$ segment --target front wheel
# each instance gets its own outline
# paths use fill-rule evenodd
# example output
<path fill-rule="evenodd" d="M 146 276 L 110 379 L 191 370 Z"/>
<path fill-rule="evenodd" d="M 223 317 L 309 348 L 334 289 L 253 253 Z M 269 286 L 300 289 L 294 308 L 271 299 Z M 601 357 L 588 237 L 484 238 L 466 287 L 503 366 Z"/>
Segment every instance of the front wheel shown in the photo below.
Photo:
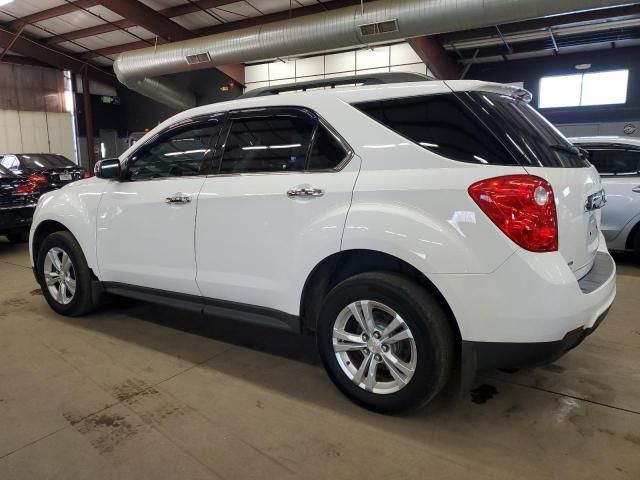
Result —
<path fill-rule="evenodd" d="M 45 238 L 39 249 L 37 257 L 37 275 L 44 296 L 51 308 L 59 314 L 70 316 L 78 316 L 86 314 L 95 308 L 99 300 L 94 293 L 92 286 L 92 276 L 81 248 L 77 241 L 70 232 L 62 231 L 51 234 Z"/>
<path fill-rule="evenodd" d="M 384 413 L 392 413 L 418 407 L 427 403 L 439 393 L 450 376 L 454 361 L 454 337 L 446 314 L 435 297 L 423 287 L 400 275 L 392 273 L 373 272 L 356 275 L 342 282 L 331 291 L 325 300 L 317 331 L 317 341 L 321 358 L 330 377 L 339 389 L 353 401 L 369 409 Z"/>

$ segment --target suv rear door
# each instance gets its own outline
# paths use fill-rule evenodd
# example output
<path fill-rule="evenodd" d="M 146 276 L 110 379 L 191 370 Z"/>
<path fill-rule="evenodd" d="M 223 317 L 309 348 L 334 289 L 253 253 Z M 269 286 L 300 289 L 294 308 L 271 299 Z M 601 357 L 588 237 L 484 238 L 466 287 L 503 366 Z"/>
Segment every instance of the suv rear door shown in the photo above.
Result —
<path fill-rule="evenodd" d="M 217 157 L 217 170 L 208 176 L 200 193 L 196 223 L 197 283 L 204 297 L 265 307 L 298 315 L 300 291 L 309 271 L 326 256 L 339 251 L 342 233 L 360 163 L 344 140 L 311 110 L 295 107 L 273 107 L 230 112 Z M 286 323 L 278 326 L 290 328 Z"/>

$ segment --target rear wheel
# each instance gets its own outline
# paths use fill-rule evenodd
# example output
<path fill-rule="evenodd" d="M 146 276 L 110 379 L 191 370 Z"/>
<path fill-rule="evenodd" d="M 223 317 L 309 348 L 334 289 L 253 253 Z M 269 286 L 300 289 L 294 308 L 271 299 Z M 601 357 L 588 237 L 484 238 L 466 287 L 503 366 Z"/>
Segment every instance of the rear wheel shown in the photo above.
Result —
<path fill-rule="evenodd" d="M 22 230 L 24 231 L 13 232 L 6 235 L 6 236 L 10 243 L 17 244 L 21 243 L 25 243 L 28 241 L 29 237 L 29 231 L 27 230 Z"/>
<path fill-rule="evenodd" d="M 37 258 L 37 275 L 45 298 L 53 310 L 63 315 L 72 316 L 78 316 L 88 313 L 97 306 L 99 299 L 93 290 L 91 273 L 81 248 L 77 241 L 70 232 L 63 231 L 52 234 L 45 238 L 41 244 Z"/>
<path fill-rule="evenodd" d="M 367 408 L 384 413 L 391 413 L 418 407 L 430 401 L 439 393 L 449 377 L 453 366 L 454 340 L 448 320 L 437 299 L 422 287 L 398 274 L 371 272 L 354 276 L 337 285 L 326 298 L 317 331 L 317 341 L 321 357 L 329 375 L 339 389 L 355 402 Z"/>

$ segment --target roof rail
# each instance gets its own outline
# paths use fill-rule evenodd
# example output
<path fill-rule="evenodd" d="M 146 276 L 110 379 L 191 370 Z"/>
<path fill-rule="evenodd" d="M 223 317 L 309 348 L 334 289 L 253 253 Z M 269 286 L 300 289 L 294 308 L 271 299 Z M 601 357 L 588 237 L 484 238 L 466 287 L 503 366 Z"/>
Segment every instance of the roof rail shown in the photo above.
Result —
<path fill-rule="evenodd" d="M 383 84 L 402 83 L 426 81 L 431 81 L 435 80 L 434 78 L 423 74 L 406 72 L 392 72 L 384 73 L 359 75 L 307 81 L 260 88 L 254 89 L 240 96 L 239 98 L 249 98 L 274 95 L 287 92 L 305 91 L 314 89 L 327 88 L 334 88 L 342 86 L 378 85 Z"/>

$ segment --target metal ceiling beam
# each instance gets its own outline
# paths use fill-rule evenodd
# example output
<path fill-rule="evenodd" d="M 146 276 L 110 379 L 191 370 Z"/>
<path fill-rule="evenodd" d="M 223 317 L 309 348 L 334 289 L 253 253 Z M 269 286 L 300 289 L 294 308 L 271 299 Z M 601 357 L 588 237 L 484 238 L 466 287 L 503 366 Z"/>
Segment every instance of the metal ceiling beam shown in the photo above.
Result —
<path fill-rule="evenodd" d="M 64 4 L 59 6 L 40 11 L 30 15 L 16 19 L 10 22 L 5 26 L 11 30 L 15 30 L 24 25 L 46 20 L 77 11 L 78 8 L 90 8 L 99 4 L 100 4 L 100 0 L 77 0 L 76 2 Z"/>
<path fill-rule="evenodd" d="M 15 32 L 0 28 L 0 48 L 6 48 L 10 46 L 12 51 L 59 69 L 66 70 L 70 70 L 77 73 L 82 73 L 86 67 L 91 78 L 108 85 L 117 86 L 119 83 L 115 75 L 110 74 L 95 66 L 91 66 L 84 61 L 74 56 L 46 46 L 23 36 L 16 36 Z"/>
<path fill-rule="evenodd" d="M 140 26 L 169 41 L 177 41 L 189 39 L 195 36 L 192 32 L 171 20 L 160 13 L 137 0 L 99 0 L 103 6 Z"/>
<path fill-rule="evenodd" d="M 457 64 L 449 55 L 438 40 L 433 36 L 423 36 L 414 38 L 408 39 L 409 44 L 427 66 L 432 73 L 439 79 L 443 80 L 460 78 L 461 69 Z"/>
<path fill-rule="evenodd" d="M 195 30 L 193 32 L 196 37 L 225 32 L 288 19 L 318 13 L 325 11 L 353 5 L 360 4 L 360 0 L 334 0 L 327 3 L 319 4 L 298 8 L 291 11 L 284 11 L 222 24 Z M 85 59 L 89 59 L 103 55 L 113 55 L 124 52 L 147 47 L 143 42 L 130 42 L 132 43 L 122 44 L 86 52 L 81 57 Z M 64 38 L 73 38 L 70 33 L 66 33 Z"/>
<path fill-rule="evenodd" d="M 619 7 L 607 8 L 554 16 L 500 25 L 500 29 L 503 35 L 538 29 L 545 29 L 558 26 L 604 19 L 640 15 L 640 3 Z M 495 27 L 487 27 L 485 28 L 473 29 L 464 31 L 454 32 L 438 35 L 441 42 L 444 44 L 496 35 Z"/>
<path fill-rule="evenodd" d="M 65 33 L 64 36 L 53 36 L 44 41 L 48 44 L 55 44 L 70 40 L 74 40 L 110 32 L 115 31 L 119 28 L 129 28 L 137 24 L 129 19 L 124 19 L 109 24 L 104 24 Z M 173 7 L 166 8 L 157 12 L 169 18 L 197 12 L 204 8 L 205 9 L 220 7 L 232 3 L 230 0 L 199 0 L 191 3 L 187 3 Z M 338 8 L 358 3 L 358 0 L 346 1 L 342 1 L 338 0 L 325 4 L 299 8 L 294 10 L 291 16 L 295 17 L 308 14 L 320 12 L 331 8 Z M 263 23 L 289 18 L 289 11 L 275 13 L 255 18 L 267 19 Z M 235 26 L 232 28 L 242 28 L 245 26 L 252 26 L 255 24 L 243 25 L 237 26 L 238 23 L 247 21 L 241 21 L 239 22 L 230 22 L 224 25 Z M 211 33 L 209 29 L 217 26 L 197 30 L 196 34 L 201 35 Z M 227 28 L 222 26 L 218 26 L 222 30 Z M 336 4 L 332 7 L 331 4 Z"/>

